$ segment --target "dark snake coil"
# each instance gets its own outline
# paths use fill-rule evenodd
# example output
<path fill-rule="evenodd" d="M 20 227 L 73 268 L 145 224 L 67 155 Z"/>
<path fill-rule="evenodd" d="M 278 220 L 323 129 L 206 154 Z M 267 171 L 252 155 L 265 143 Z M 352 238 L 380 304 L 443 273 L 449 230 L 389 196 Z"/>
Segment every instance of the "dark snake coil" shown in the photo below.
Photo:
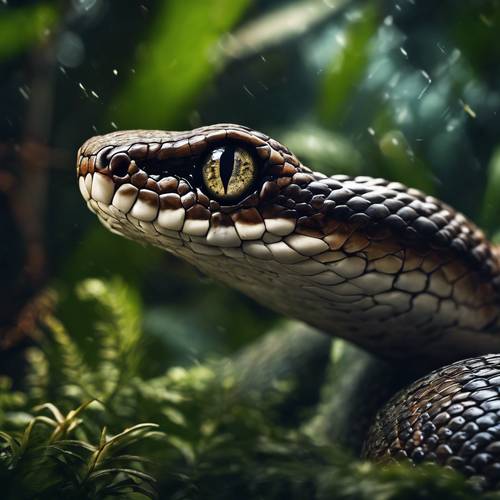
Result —
<path fill-rule="evenodd" d="M 406 459 L 416 464 L 427 460 L 451 467 L 476 480 L 483 489 L 498 489 L 500 485 L 500 354 L 492 354 L 460 361 L 437 370 L 412 384 L 392 398 L 377 416 L 365 444 L 365 455 L 369 458 L 385 461 L 389 459 Z"/>

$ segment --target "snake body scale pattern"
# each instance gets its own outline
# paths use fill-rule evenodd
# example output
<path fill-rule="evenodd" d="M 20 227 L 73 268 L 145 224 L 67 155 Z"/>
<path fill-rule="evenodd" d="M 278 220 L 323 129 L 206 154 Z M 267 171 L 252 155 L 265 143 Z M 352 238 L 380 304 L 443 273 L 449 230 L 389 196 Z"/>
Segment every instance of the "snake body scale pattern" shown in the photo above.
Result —
<path fill-rule="evenodd" d="M 388 402 L 376 418 L 364 446 L 364 456 L 381 461 L 396 459 L 410 460 L 413 464 L 430 461 L 451 467 L 472 478 L 480 489 L 500 489 L 500 354 L 491 354 L 460 361 L 437 370 L 401 391 Z"/>
<path fill-rule="evenodd" d="M 186 260 L 210 276 L 246 294 L 275 311 L 298 319 L 324 331 L 351 341 L 383 357 L 434 366 L 472 356 L 500 351 L 500 252 L 473 223 L 445 203 L 399 183 L 364 176 L 326 175 L 308 169 L 283 145 L 268 136 L 241 125 L 219 124 L 182 132 L 136 130 L 115 132 L 89 139 L 78 151 L 77 172 L 80 191 L 88 206 L 109 230 L 130 239 L 150 243 Z M 383 443 L 387 451 L 401 431 L 395 423 L 391 428 L 378 426 L 370 443 Z M 390 416 L 393 423 L 395 407 L 394 402 L 380 414 Z M 377 456 L 375 445 L 369 445 L 368 455 Z M 392 436 L 388 445 L 382 437 L 386 431 Z"/>

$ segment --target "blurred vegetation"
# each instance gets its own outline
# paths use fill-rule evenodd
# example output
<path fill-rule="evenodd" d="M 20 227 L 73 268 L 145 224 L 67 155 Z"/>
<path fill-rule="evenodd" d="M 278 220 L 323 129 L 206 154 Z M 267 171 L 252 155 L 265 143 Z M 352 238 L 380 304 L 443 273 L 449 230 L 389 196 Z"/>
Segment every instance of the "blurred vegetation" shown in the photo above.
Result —
<path fill-rule="evenodd" d="M 370 50 L 369 42 L 375 35 L 378 23 L 376 19 L 376 5 L 367 3 L 364 7 L 349 17 L 342 33 L 339 33 L 336 39 L 338 46 L 338 51 L 334 54 L 331 62 L 325 70 L 326 74 L 323 80 L 323 90 L 318 100 L 319 115 L 324 124 L 332 124 L 332 120 L 340 123 L 345 116 L 346 109 L 349 105 L 351 95 L 361 80 L 367 64 Z"/>
<path fill-rule="evenodd" d="M 111 117 L 123 128 L 153 128 L 164 127 L 166 123 L 176 124 L 181 116 L 189 109 L 203 85 L 207 85 L 217 68 L 217 61 L 206 56 L 220 37 L 232 27 L 241 16 L 248 4 L 249 0 L 215 0 L 208 2 L 201 0 L 192 0 L 187 8 L 184 2 L 165 2 L 156 14 L 147 38 L 139 52 L 135 77 L 130 79 L 111 107 Z M 151 92 L 151 88 L 162 88 L 162 92 Z M 141 109 L 142 113 L 137 117 L 137 109 Z"/>
<path fill-rule="evenodd" d="M 39 2 L 39 4 L 27 7 L 20 8 L 2 13 L 3 14 L 0 18 L 0 60 L 12 57 L 21 52 L 30 48 L 33 44 L 38 42 L 43 39 L 44 35 L 57 23 L 58 13 L 56 7 L 45 2 Z"/>
<path fill-rule="evenodd" d="M 278 408 L 298 388 L 291 377 L 276 377 L 272 386 L 264 390 L 240 390 L 246 384 L 239 376 L 245 364 L 242 357 L 198 364 L 189 368 L 173 367 L 151 378 L 145 376 L 138 360 L 151 354 L 139 328 L 140 320 L 135 294 L 121 282 L 89 279 L 78 285 L 80 300 L 94 302 L 92 318 L 95 327 L 89 332 L 94 348 L 92 355 L 83 351 L 50 310 L 43 316 L 39 345 L 28 350 L 28 370 L 21 389 L 12 390 L 12 381 L 3 376 L 0 385 L 0 476 L 2 480 L 2 499 L 52 498 L 62 494 L 68 499 L 147 498 L 234 498 L 235 491 L 244 498 L 388 499 L 444 497 L 462 499 L 477 498 L 477 491 L 456 474 L 432 466 L 416 469 L 398 464 L 382 468 L 353 459 L 338 447 L 318 440 L 312 432 L 306 416 L 293 426 L 281 423 Z M 246 356 L 262 356 L 261 347 L 247 347 Z M 487 494 L 483 498 L 500 498 L 500 495 Z M 283 351 L 276 351 L 275 357 L 280 358 Z"/>
<path fill-rule="evenodd" d="M 262 130 L 285 142 L 307 165 L 324 172 L 387 177 L 422 189 L 447 201 L 479 223 L 496 241 L 500 241 L 500 184 L 499 0 L 434 1 L 248 0 L 113 2 L 109 0 L 0 1 L 0 267 L 3 273 L 0 289 L 0 336 L 3 379 L 0 394 L 1 461 L 5 492 L 13 498 L 50 497 L 63 490 L 69 498 L 137 498 L 158 493 L 164 498 L 253 498 L 473 498 L 475 488 L 449 472 L 399 467 L 381 468 L 357 461 L 347 454 L 344 426 L 353 420 L 343 408 L 353 393 L 338 394 L 323 370 L 330 344 L 323 340 L 303 341 L 301 366 L 284 356 L 293 326 L 239 294 L 209 281 L 167 254 L 126 241 L 104 230 L 84 206 L 75 184 L 73 165 L 76 150 L 87 137 L 119 128 L 188 128 L 215 122 L 237 122 Z M 334 363 L 331 371 L 344 389 L 357 374 L 358 362 Z M 264 334 L 281 330 L 282 343 Z M 235 373 L 248 374 L 244 382 Z"/>

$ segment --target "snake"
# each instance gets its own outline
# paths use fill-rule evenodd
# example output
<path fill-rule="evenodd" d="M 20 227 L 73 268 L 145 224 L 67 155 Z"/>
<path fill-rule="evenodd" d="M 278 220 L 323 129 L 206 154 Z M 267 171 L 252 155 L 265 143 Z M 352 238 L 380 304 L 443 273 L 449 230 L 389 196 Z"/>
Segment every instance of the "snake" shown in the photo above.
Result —
<path fill-rule="evenodd" d="M 464 215 L 442 201 L 399 182 L 365 176 L 325 175 L 306 166 L 286 146 L 265 134 L 242 125 L 221 123 L 183 131 L 139 130 L 117 131 L 89 138 L 77 151 L 77 176 L 79 189 L 88 207 L 108 230 L 125 238 L 159 247 L 198 268 L 201 272 L 237 290 L 278 313 L 296 319 L 333 336 L 343 338 L 388 361 L 437 369 L 398 394 L 379 412 L 366 441 L 364 456 L 375 459 L 406 459 L 414 463 L 429 460 L 448 465 L 469 476 L 482 476 L 485 488 L 494 488 L 500 475 L 500 401 L 500 356 L 492 354 L 500 352 L 500 248 L 488 241 L 482 230 Z"/>

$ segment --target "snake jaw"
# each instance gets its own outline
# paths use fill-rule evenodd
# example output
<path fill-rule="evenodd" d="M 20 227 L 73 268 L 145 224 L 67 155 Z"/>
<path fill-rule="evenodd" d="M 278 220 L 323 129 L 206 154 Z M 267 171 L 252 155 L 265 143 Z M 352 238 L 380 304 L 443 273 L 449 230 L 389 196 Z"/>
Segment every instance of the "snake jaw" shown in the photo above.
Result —
<path fill-rule="evenodd" d="M 152 244 L 181 257 L 208 274 L 283 314 L 301 319 L 320 329 L 346 338 L 387 357 L 425 356 L 440 361 L 456 359 L 460 355 L 500 350 L 500 329 L 498 315 L 500 280 L 498 256 L 479 230 L 462 215 L 438 200 L 399 183 L 365 177 L 331 176 L 311 172 L 284 146 L 269 137 L 242 126 L 221 124 L 183 132 L 140 131 L 116 132 L 88 140 L 80 149 L 78 160 L 78 184 L 87 205 L 110 230 L 131 239 Z M 232 144 L 246 148 L 259 161 L 259 173 L 253 189 L 240 199 L 227 201 L 213 198 L 200 179 L 200 168 L 207 153 L 222 144 Z"/>

